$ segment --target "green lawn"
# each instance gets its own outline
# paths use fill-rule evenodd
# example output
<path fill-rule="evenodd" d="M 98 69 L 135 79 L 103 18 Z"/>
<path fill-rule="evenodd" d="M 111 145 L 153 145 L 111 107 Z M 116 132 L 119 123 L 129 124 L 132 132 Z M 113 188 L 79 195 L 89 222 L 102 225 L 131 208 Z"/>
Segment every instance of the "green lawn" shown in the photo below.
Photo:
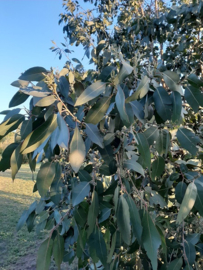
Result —
<path fill-rule="evenodd" d="M 23 165 L 14 182 L 11 179 L 9 170 L 4 173 L 0 173 L 0 244 L 0 270 L 24 270 L 28 269 L 32 270 L 36 270 L 36 254 L 40 243 L 44 237 L 43 234 L 37 237 L 35 232 L 28 233 L 26 226 L 24 226 L 17 234 L 15 230 L 16 225 L 23 211 L 28 208 L 31 203 L 37 199 L 39 199 L 38 193 L 32 193 L 34 183 L 32 180 L 32 176 L 27 165 Z M 67 266 L 63 269 L 76 269 L 78 268 Z M 50 269 L 56 269 L 53 265 Z M 33 177 L 36 178 L 36 172 Z"/>

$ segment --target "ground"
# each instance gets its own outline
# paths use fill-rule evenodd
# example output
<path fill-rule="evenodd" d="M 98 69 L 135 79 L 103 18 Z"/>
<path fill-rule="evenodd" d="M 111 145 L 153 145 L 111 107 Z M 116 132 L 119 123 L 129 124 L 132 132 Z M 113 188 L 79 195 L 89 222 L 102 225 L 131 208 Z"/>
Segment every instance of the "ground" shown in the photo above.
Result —
<path fill-rule="evenodd" d="M 29 207 L 29 205 L 37 199 L 39 199 L 38 193 L 32 193 L 34 183 L 32 180 L 32 176 L 27 165 L 23 165 L 14 182 L 11 179 L 11 175 L 9 170 L 4 173 L 0 172 L 0 219 L 0 270 L 36 270 L 36 259 L 37 251 L 41 241 L 44 239 L 44 235 L 42 234 L 37 237 L 35 232 L 28 233 L 26 226 L 25 226 L 17 233 L 15 229 L 18 221 L 23 211 Z M 61 268 L 64 269 L 77 269 L 73 266 L 67 266 L 67 265 Z M 56 269 L 53 262 L 50 269 Z M 36 179 L 36 174 L 34 176 Z"/>

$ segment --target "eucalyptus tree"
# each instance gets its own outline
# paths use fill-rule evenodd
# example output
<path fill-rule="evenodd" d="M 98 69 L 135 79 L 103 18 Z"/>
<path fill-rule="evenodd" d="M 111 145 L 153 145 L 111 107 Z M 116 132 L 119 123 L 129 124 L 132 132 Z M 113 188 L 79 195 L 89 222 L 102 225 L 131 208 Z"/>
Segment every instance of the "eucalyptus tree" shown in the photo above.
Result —
<path fill-rule="evenodd" d="M 62 43 L 61 48 L 55 45 L 50 49 L 58 54 L 60 59 L 65 56 L 67 60 L 62 71 L 56 72 L 40 67 L 33 67 L 24 72 L 12 85 L 19 89 L 9 103 L 10 110 L 0 112 L 6 116 L 0 126 L 0 139 L 15 130 L 15 142 L 8 146 L 3 153 L 0 163 L 1 172 L 11 167 L 13 181 L 21 166 L 23 157 L 27 155 L 31 172 L 35 171 L 36 163 L 41 163 L 32 192 L 39 192 L 41 198 L 24 211 L 17 225 L 17 231 L 26 223 L 29 231 L 46 232 L 47 237 L 40 246 L 37 261 L 37 269 L 48 269 L 52 256 L 59 269 L 62 261 L 70 263 L 77 257 L 78 269 L 169 269 L 202 269 L 200 265 L 203 252 L 203 222 L 202 129 L 203 100 L 202 57 L 203 1 L 161 1 L 105 0 L 85 1 L 92 9 L 84 10 L 85 5 L 73 0 L 63 0 L 64 13 L 60 15 L 59 23 L 64 25 L 63 29 L 66 36 L 66 43 Z M 84 55 L 95 68 L 86 70 L 80 59 L 72 58 L 70 46 L 74 44 L 84 48 Z M 13 108 L 23 103 L 30 97 L 30 105 L 22 115 L 19 109 Z"/>

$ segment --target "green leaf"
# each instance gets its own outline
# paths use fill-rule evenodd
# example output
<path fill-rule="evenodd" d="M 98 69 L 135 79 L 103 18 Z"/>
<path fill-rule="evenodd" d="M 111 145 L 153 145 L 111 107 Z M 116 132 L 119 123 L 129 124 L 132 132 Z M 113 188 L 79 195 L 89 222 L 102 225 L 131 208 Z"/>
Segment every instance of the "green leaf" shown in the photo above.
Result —
<path fill-rule="evenodd" d="M 130 216 L 129 207 L 127 202 L 123 195 L 121 195 L 119 199 L 117 212 L 116 214 L 118 227 L 120 232 L 122 236 L 123 241 L 128 245 L 130 245 L 131 241 L 131 231 L 130 220 Z"/>
<path fill-rule="evenodd" d="M 182 202 L 178 214 L 177 218 L 176 223 L 179 224 L 184 221 L 184 220 L 190 212 L 194 205 L 196 200 L 197 194 L 197 189 L 196 185 L 193 182 L 188 185 L 188 186 Z"/>
<path fill-rule="evenodd" d="M 190 74 L 187 79 L 188 81 L 192 86 L 196 87 L 199 86 L 197 87 L 203 86 L 203 81 L 200 79 L 194 74 Z"/>
<path fill-rule="evenodd" d="M 128 116 L 126 112 L 125 103 L 125 96 L 123 91 L 121 87 L 119 86 L 121 85 L 117 85 L 117 93 L 115 99 L 117 108 L 119 112 L 121 118 L 123 122 L 127 125 L 129 125 L 129 120 Z"/>
<path fill-rule="evenodd" d="M 17 106 L 23 103 L 28 99 L 29 95 L 27 95 L 23 93 L 20 91 L 16 92 L 16 93 L 11 100 L 9 104 L 9 108 Z"/>
<path fill-rule="evenodd" d="M 104 116 L 106 112 L 109 107 L 110 102 L 111 98 L 112 97 L 102 97 L 99 101 L 94 104 L 93 106 L 88 112 L 85 118 L 85 122 L 87 123 L 91 123 L 95 125 L 99 123 L 102 119 Z"/>
<path fill-rule="evenodd" d="M 92 142 L 98 145 L 102 148 L 104 147 L 103 144 L 103 137 L 99 131 L 99 130 L 96 125 L 90 124 L 86 124 L 86 127 L 85 132 L 89 138 Z"/>
<path fill-rule="evenodd" d="M 197 178 L 197 180 L 195 180 L 195 184 L 197 188 L 197 197 L 195 203 L 195 209 L 197 209 L 197 210 L 202 217 L 203 217 L 203 185 L 201 180 L 200 182 Z"/>
<path fill-rule="evenodd" d="M 77 205 L 84 200 L 85 197 L 89 195 L 90 190 L 90 186 L 88 182 L 81 182 L 75 186 L 72 191 L 72 205 L 75 206 Z"/>
<path fill-rule="evenodd" d="M 130 106 L 131 105 L 133 112 L 133 113 L 135 116 L 136 117 L 140 120 L 139 121 L 143 122 L 144 118 L 144 111 L 143 107 L 141 103 L 135 100 L 136 101 L 129 102 Z"/>
<path fill-rule="evenodd" d="M 49 267 L 51 262 L 51 258 L 53 246 L 53 240 L 50 238 L 48 238 L 41 244 L 38 251 L 37 260 L 37 270 L 49 270 Z"/>
<path fill-rule="evenodd" d="M 21 153 L 20 152 L 21 145 L 19 144 L 17 148 L 14 151 L 11 156 L 11 160 L 10 161 L 11 165 L 12 179 L 14 180 L 16 175 L 20 168 L 23 160 L 23 157 Z"/>
<path fill-rule="evenodd" d="M 166 84 L 169 88 L 170 90 L 179 92 L 182 96 L 183 95 L 183 91 L 181 85 L 178 85 L 178 84 L 180 80 L 180 78 L 178 74 L 169 70 L 167 70 L 163 72 L 163 77 Z"/>
<path fill-rule="evenodd" d="M 35 105 L 35 106 L 42 107 L 47 107 L 53 104 L 56 100 L 54 96 L 52 95 L 48 96 L 47 96 L 39 100 Z"/>
<path fill-rule="evenodd" d="M 92 194 L 92 200 L 91 204 L 89 208 L 87 222 L 88 226 L 89 224 L 88 233 L 88 238 L 89 236 L 93 231 L 96 223 L 96 219 L 99 213 L 99 201 L 98 196 L 96 191 L 94 190 Z"/>
<path fill-rule="evenodd" d="M 106 83 L 99 81 L 97 81 L 86 88 L 78 98 L 76 101 L 75 106 L 79 106 L 85 103 L 86 103 L 91 100 L 98 96 L 104 92 L 106 88 Z"/>
<path fill-rule="evenodd" d="M 107 263 L 110 263 L 112 260 L 113 255 L 115 250 L 116 242 L 116 237 L 117 233 L 115 232 L 112 237 L 111 246 L 109 254 L 108 253 Z"/>
<path fill-rule="evenodd" d="M 2 157 L 0 161 L 0 171 L 4 171 L 10 168 L 11 164 L 10 166 L 10 161 L 12 154 L 18 146 L 20 144 L 16 143 L 12 143 L 6 147 L 2 154 Z"/>
<path fill-rule="evenodd" d="M 126 99 L 126 103 L 128 103 L 128 102 L 143 98 L 148 92 L 149 90 L 149 85 L 150 79 L 146 76 L 144 76 L 140 82 L 136 90 L 131 96 Z"/>
<path fill-rule="evenodd" d="M 16 227 L 16 231 L 18 231 L 22 228 L 26 221 L 29 215 L 28 209 L 27 211 L 26 209 L 25 212 L 24 210 L 18 222 Z"/>
<path fill-rule="evenodd" d="M 152 164 L 152 171 L 151 176 L 154 181 L 156 177 L 157 177 L 157 178 L 161 176 L 165 169 L 165 162 L 163 158 L 159 156 Z"/>
<path fill-rule="evenodd" d="M 141 242 L 142 230 L 143 230 L 139 213 L 137 208 L 131 196 L 129 195 L 125 197 L 128 204 L 130 213 L 130 218 L 132 229 L 134 235 L 137 239 L 140 244 L 141 244 Z"/>
<path fill-rule="evenodd" d="M 156 91 L 154 92 L 153 97 L 155 105 L 156 110 L 160 117 L 165 121 L 171 119 L 172 111 L 172 102 L 170 97 L 166 91 L 163 87 L 157 87 Z"/>
<path fill-rule="evenodd" d="M 15 87 L 22 88 L 27 87 L 29 83 L 29 81 L 19 80 L 17 80 L 11 83 L 11 85 Z"/>
<path fill-rule="evenodd" d="M 168 151 L 170 144 L 170 136 L 168 131 L 164 129 L 163 130 L 159 130 L 159 133 L 156 139 L 156 142 L 155 147 L 158 152 L 160 155 L 164 155 L 167 156 Z"/>
<path fill-rule="evenodd" d="M 25 139 L 32 131 L 32 120 L 31 118 L 28 120 L 23 121 L 22 126 L 21 124 L 20 134 L 21 140 Z"/>
<path fill-rule="evenodd" d="M 80 181 L 84 181 L 88 182 L 92 180 L 92 178 L 89 173 L 85 170 L 79 170 L 78 175 L 80 179 Z"/>
<path fill-rule="evenodd" d="M 51 135 L 50 145 L 53 150 L 57 144 L 63 148 L 68 149 L 69 140 L 70 138 L 69 129 L 66 123 L 63 118 L 60 114 L 61 113 L 57 113 L 57 122 L 58 126 Z"/>
<path fill-rule="evenodd" d="M 45 78 L 45 74 L 44 76 L 43 73 L 46 74 L 48 73 L 46 69 L 42 67 L 35 67 L 31 68 L 25 71 L 19 78 L 19 80 L 32 81 L 40 81 L 44 79 Z"/>
<path fill-rule="evenodd" d="M 56 128 L 57 126 L 57 118 L 56 114 L 53 114 L 41 125 L 29 134 L 24 141 L 21 147 L 21 150 L 22 154 L 26 154 L 32 152 L 40 146 L 51 134 Z"/>
<path fill-rule="evenodd" d="M 189 86 L 185 88 L 185 98 L 190 106 L 191 106 L 195 113 L 197 113 L 199 108 L 199 106 L 203 106 L 203 95 L 200 90 L 199 87 L 191 86 Z"/>
<path fill-rule="evenodd" d="M 148 258 L 152 261 L 151 262 L 153 270 L 157 270 L 157 261 L 158 249 L 161 244 L 161 239 L 159 234 L 148 212 L 146 211 L 145 211 L 143 216 L 142 223 L 143 229 L 142 238 L 142 242 L 145 250 L 146 250 Z"/>
<path fill-rule="evenodd" d="M 165 201 L 161 195 L 156 191 L 152 190 L 151 193 L 150 201 L 150 205 L 156 204 L 154 205 L 160 205 L 161 208 L 163 208 L 167 206 L 166 202 Z"/>
<path fill-rule="evenodd" d="M 90 254 L 92 258 L 92 252 L 96 252 L 97 257 L 98 257 L 104 266 L 106 266 L 107 260 L 107 251 L 106 244 L 104 240 L 103 236 L 100 230 L 99 230 L 96 225 L 95 228 L 94 232 L 90 235 L 88 242 L 88 243 L 90 250 Z"/>
<path fill-rule="evenodd" d="M 132 170 L 139 173 L 144 176 L 144 171 L 142 166 L 132 158 L 130 159 L 125 161 L 123 165 L 125 169 L 126 167 L 127 169 Z"/>
<path fill-rule="evenodd" d="M 194 134 L 191 130 L 184 128 L 179 128 L 177 132 L 177 138 L 181 146 L 182 147 L 188 151 L 193 155 L 196 155 L 198 148 L 196 147 L 197 143 L 200 143 L 200 141 L 199 137 Z"/>
<path fill-rule="evenodd" d="M 188 243 L 185 239 L 184 244 L 184 248 L 187 260 L 186 258 L 185 263 L 188 264 L 188 262 L 191 266 L 195 261 L 196 255 L 196 250 L 194 245 L 189 242 Z"/>
<path fill-rule="evenodd" d="M 146 168 L 150 169 L 151 165 L 151 157 L 150 153 L 149 146 L 148 142 L 146 138 L 143 134 L 139 133 L 138 132 L 136 136 L 138 143 L 137 148 L 138 146 L 139 153 L 142 159 L 143 159 L 144 165 Z"/>
<path fill-rule="evenodd" d="M 148 142 L 149 146 L 151 146 L 154 142 L 155 140 L 156 142 L 159 132 L 158 127 L 156 126 L 151 126 L 151 127 L 144 131 L 143 135 L 144 135 Z"/>
<path fill-rule="evenodd" d="M 115 79 L 115 85 L 116 85 L 123 82 L 123 81 L 126 77 L 132 73 L 133 69 L 133 68 L 128 62 L 124 60 L 122 55 L 120 55 L 121 57 L 122 66 L 119 72 L 119 73 Z"/>
<path fill-rule="evenodd" d="M 81 166 L 85 159 L 86 154 L 85 145 L 79 130 L 78 127 L 76 127 L 74 133 L 74 134 L 71 141 L 70 148 L 69 163 L 70 161 L 71 166 L 76 173 L 78 172 Z"/>
<path fill-rule="evenodd" d="M 61 76 L 59 79 L 59 86 L 60 92 L 64 97 L 66 100 L 68 97 L 69 92 L 70 88 L 70 85 L 66 77 L 65 76 Z"/>
<path fill-rule="evenodd" d="M 175 190 L 175 194 L 176 200 L 179 201 L 177 202 L 181 204 L 185 194 L 187 187 L 187 185 L 183 182 L 179 182 L 176 187 Z"/>
<path fill-rule="evenodd" d="M 55 262 L 59 270 L 60 270 L 60 266 L 63 260 L 64 252 L 64 240 L 63 236 L 62 236 L 57 233 L 57 234 L 54 240 L 53 245 L 53 254 Z"/>
<path fill-rule="evenodd" d="M 173 92 L 171 93 L 172 105 L 173 103 L 172 118 L 171 116 L 172 121 L 176 123 L 177 122 L 178 124 L 181 118 L 182 104 L 182 102 L 181 95 L 177 92 Z"/>
<path fill-rule="evenodd" d="M 181 257 L 179 258 L 178 258 L 172 261 L 169 265 L 167 269 L 168 270 L 180 270 L 182 266 L 183 260 L 182 262 L 182 257 Z"/>
<path fill-rule="evenodd" d="M 47 193 L 47 192 L 51 185 L 54 179 L 56 171 L 55 164 L 56 163 L 51 162 L 47 162 L 43 164 L 42 164 L 39 171 L 38 170 L 37 179 L 37 188 L 41 197 L 44 197 Z"/>
<path fill-rule="evenodd" d="M 1 125 L 0 123 L 0 140 L 5 136 L 12 131 L 17 129 L 21 122 L 23 122 L 25 118 L 24 115 L 19 114 L 11 116 L 8 120 L 4 121 Z"/>

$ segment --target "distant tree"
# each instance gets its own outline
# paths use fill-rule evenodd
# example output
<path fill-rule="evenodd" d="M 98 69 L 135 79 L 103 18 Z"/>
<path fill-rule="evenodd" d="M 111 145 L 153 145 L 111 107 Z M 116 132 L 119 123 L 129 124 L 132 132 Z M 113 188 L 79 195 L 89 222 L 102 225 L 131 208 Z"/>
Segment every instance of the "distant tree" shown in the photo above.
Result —
<path fill-rule="evenodd" d="M 202 159 L 203 74 L 202 66 L 203 62 L 203 1 L 156 1 L 113 0 L 83 1 L 92 3 L 92 9 L 84 10 L 80 5 L 81 1 L 62 1 L 66 12 L 60 15 L 60 23 L 64 23 L 64 31 L 67 36 L 67 44 L 62 43 L 62 49 L 55 44 L 51 49 L 57 53 L 61 59 L 63 54 L 69 58 L 61 72 L 48 71 L 41 67 L 34 67 L 27 70 L 12 85 L 20 88 L 9 104 L 10 108 L 18 106 L 30 97 L 30 106 L 26 111 L 26 115 L 20 113 L 20 109 L 14 109 L 4 112 L 5 118 L 0 127 L 0 138 L 17 129 L 16 141 L 8 146 L 3 153 L 0 168 L 3 171 L 11 167 L 13 180 L 21 165 L 24 154 L 28 156 L 30 168 L 33 172 L 37 162 L 41 162 L 33 192 L 39 192 L 41 198 L 39 202 L 34 202 L 27 211 L 23 212 L 17 226 L 18 231 L 26 222 L 29 232 L 35 228 L 37 232 L 47 231 L 47 238 L 40 246 L 37 261 L 37 270 L 48 270 L 52 255 L 59 270 L 62 261 L 71 263 L 77 256 L 79 269 L 150 269 L 157 270 L 202 269 L 200 260 L 203 253 L 203 192 Z M 85 55 L 96 68 L 86 70 L 79 59 L 71 58 L 71 51 L 69 45 L 83 45 Z"/>

